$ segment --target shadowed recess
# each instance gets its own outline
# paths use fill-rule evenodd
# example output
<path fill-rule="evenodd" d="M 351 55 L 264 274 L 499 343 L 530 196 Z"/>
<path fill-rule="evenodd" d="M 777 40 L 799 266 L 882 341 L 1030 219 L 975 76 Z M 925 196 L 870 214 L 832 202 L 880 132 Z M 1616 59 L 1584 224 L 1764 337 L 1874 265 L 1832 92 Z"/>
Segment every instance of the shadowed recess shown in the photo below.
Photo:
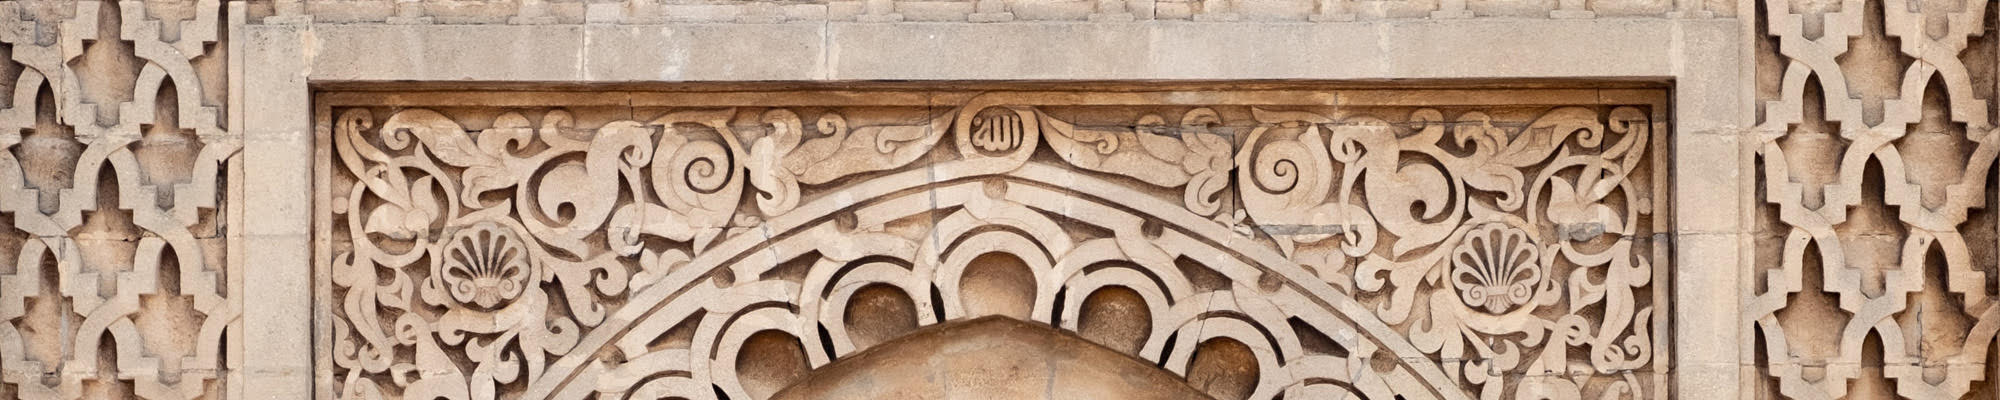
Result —
<path fill-rule="evenodd" d="M 817 369 L 803 381 L 778 392 L 772 399 L 890 399 L 894 398 L 1089 399 L 1202 399 L 1209 398 L 1170 372 L 1074 335 L 1042 325 L 998 316 L 991 316 L 926 328 Z"/>

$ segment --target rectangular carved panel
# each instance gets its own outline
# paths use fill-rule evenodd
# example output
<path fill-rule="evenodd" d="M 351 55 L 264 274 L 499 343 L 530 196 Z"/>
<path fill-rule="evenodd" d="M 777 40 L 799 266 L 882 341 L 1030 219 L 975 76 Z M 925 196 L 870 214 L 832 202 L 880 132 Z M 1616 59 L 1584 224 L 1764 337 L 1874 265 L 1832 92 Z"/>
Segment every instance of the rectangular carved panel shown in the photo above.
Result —
<path fill-rule="evenodd" d="M 1257 21 L 1309 22 L 1342 22 L 1355 20 L 1505 18 L 1654 18 L 1688 16 L 1734 15 L 1734 5 L 1716 1 L 1626 0 L 1246 0 L 1215 1 L 1173 0 L 1073 0 L 1051 1 L 996 0 L 855 0 L 745 1 L 641 0 L 614 1 L 478 0 L 277 0 L 258 6 L 253 17 L 274 22 L 316 21 L 330 23 L 452 24 L 503 24 L 526 25 L 596 23 L 649 24 L 672 22 L 773 23 L 792 21 L 835 21 L 871 23 L 914 22 L 987 23 L 1021 21 L 1085 21 L 1107 23 L 1159 20 L 1218 22 Z"/>
<path fill-rule="evenodd" d="M 1021 320 L 1124 353 L 1217 398 L 1329 398 L 1342 393 L 1376 398 L 1665 398 L 1669 333 L 1664 92 L 1650 89 L 1423 90 L 1126 86 L 1053 90 L 834 89 L 785 91 L 699 86 L 672 92 L 330 92 L 318 100 L 317 262 L 321 391 L 338 398 L 771 398 L 813 391 L 822 368 L 890 347 L 909 354 L 911 333 L 991 316 Z M 1018 371 L 977 375 L 1001 382 L 1051 372 Z"/>

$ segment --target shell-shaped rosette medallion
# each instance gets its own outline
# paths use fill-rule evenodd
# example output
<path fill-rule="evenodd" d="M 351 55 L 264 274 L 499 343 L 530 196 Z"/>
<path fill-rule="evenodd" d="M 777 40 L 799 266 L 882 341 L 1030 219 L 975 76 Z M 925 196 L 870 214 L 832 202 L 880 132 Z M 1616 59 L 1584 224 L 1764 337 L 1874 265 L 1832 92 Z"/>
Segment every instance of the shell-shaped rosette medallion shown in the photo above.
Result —
<path fill-rule="evenodd" d="M 519 298 L 529 284 L 532 274 L 531 257 L 521 238 L 509 228 L 493 222 L 480 222 L 458 230 L 446 243 L 442 254 L 441 273 L 434 275 L 457 303 L 483 310 L 496 310 Z"/>
<path fill-rule="evenodd" d="M 1532 300 L 1538 288 L 1546 278 L 1546 267 L 1540 263 L 1540 250 L 1526 231 L 1503 224 L 1486 224 L 1470 230 L 1453 250 L 1451 261 L 1452 265 L 1451 282 L 1466 305 L 1495 314 L 1506 313 Z"/>

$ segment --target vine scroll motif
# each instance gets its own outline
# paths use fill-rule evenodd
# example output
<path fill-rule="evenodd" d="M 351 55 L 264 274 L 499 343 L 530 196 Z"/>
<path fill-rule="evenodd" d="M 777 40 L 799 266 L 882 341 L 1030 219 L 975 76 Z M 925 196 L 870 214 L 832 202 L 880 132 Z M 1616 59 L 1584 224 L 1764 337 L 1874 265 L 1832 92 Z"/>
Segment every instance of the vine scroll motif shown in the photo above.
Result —
<path fill-rule="evenodd" d="M 1392 111 L 1406 120 L 1247 106 L 1119 108 L 1020 104 L 1005 96 L 975 96 L 948 112 L 778 108 L 666 109 L 647 119 L 606 118 L 585 109 L 508 109 L 472 119 L 436 109 L 336 108 L 332 120 L 331 233 L 331 358 L 337 396 L 357 398 L 715 398 L 766 398 L 812 370 L 925 326 L 995 314 L 1054 325 L 1199 382 L 1249 382 L 1202 388 L 1224 397 L 1248 397 L 1624 398 L 1653 396 L 1663 314 L 1655 309 L 1651 179 L 1652 118 L 1634 107 L 1511 107 L 1486 111 L 1423 109 Z M 1246 380 L 1209 380 L 1212 346 L 1242 346 L 1249 356 Z M 1126 321 L 1104 316 L 1110 309 L 1143 310 Z M 762 346 L 771 336 L 796 346 Z"/>
<path fill-rule="evenodd" d="M 643 24 L 673 21 L 715 23 L 775 23 L 793 21 L 840 21 L 873 23 L 924 22 L 983 23 L 1026 21 L 1050 21 L 1106 23 L 1155 20 L 1313 22 L 1340 22 L 1411 19 L 1530 18 L 1689 18 L 1734 17 L 1735 2 L 1678 2 L 1671 0 L 1622 0 L 1613 2 L 1495 1 L 1318 0 L 1238 1 L 1136 0 L 1039 2 L 1014 0 L 953 1 L 914 7 L 911 0 L 819 0 L 788 2 L 763 1 L 722 4 L 704 4 L 665 0 L 631 0 L 616 2 L 446 0 L 414 1 L 372 0 L 275 0 L 250 14 L 255 21 L 270 24 L 307 22 L 347 24 L 369 23 L 478 25 L 483 24 L 562 24 L 607 23 Z"/>
<path fill-rule="evenodd" d="M 1607 127 L 1590 108 L 1555 108 L 1511 132 L 1483 112 L 1465 112 L 1448 124 L 1438 110 L 1417 110 L 1408 117 L 1410 132 L 1372 116 L 1335 120 L 1309 112 L 1260 112 L 1237 169 L 1245 209 L 1287 254 L 1329 271 L 1344 271 L 1353 259 L 1352 274 L 1327 277 L 1361 295 L 1381 295 L 1374 312 L 1389 324 L 1412 322 L 1408 333 L 1417 348 L 1442 360 L 1466 360 L 1445 372 L 1465 381 L 1482 398 L 1576 397 L 1588 386 L 1604 397 L 1645 393 L 1645 367 L 1655 358 L 1654 305 L 1648 290 L 1654 276 L 1648 237 L 1653 200 L 1644 173 L 1651 128 L 1649 117 L 1634 107 L 1612 109 Z M 1592 382 L 1591 376 L 1616 377 L 1610 382 Z"/>

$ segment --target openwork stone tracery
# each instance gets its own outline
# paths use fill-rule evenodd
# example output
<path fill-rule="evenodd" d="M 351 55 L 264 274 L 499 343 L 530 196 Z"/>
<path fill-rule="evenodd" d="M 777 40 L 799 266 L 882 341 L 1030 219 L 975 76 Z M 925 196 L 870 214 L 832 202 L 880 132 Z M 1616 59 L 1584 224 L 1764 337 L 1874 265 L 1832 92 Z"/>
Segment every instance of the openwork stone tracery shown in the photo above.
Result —
<path fill-rule="evenodd" d="M 321 97 L 321 257 L 331 393 L 352 398 L 765 398 L 821 367 L 923 327 L 995 314 L 1049 325 L 1182 375 L 1213 396 L 1236 398 L 1328 398 L 1341 394 L 1380 398 L 1631 398 L 1664 396 L 1665 269 L 1660 167 L 1665 122 L 1657 91 L 1480 91 L 1187 91 L 1167 92 L 701 92 L 636 94 L 508 107 L 469 106 L 491 96 L 451 93 L 389 96 L 335 93 Z M 514 98 L 576 99 L 576 94 L 509 94 Z"/>

